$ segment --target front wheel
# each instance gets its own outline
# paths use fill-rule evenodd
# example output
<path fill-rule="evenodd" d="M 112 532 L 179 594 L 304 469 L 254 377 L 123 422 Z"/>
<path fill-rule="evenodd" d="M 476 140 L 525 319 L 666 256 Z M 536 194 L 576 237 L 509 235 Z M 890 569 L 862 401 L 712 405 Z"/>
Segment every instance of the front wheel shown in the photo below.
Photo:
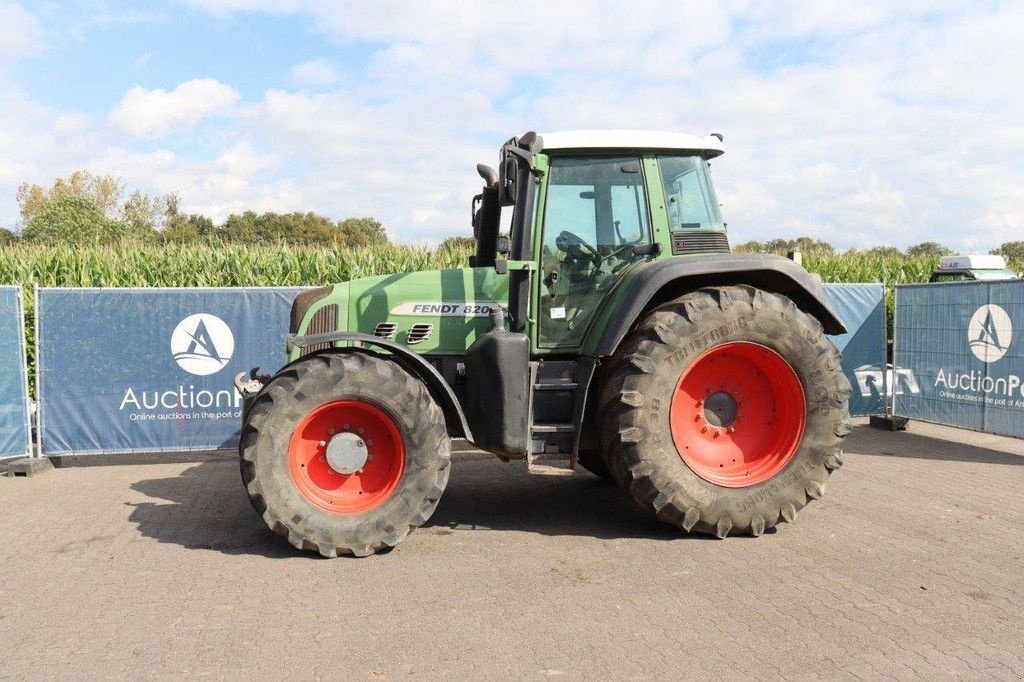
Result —
<path fill-rule="evenodd" d="M 293 546 L 331 557 L 346 553 L 362 556 L 393 547 L 430 518 L 447 484 L 450 468 L 450 444 L 443 413 L 421 381 L 387 358 L 360 352 L 320 352 L 288 365 L 277 374 L 256 398 L 243 426 L 240 445 L 241 473 L 251 502 L 272 530 L 286 538 Z"/>
<path fill-rule="evenodd" d="M 742 531 L 757 536 L 781 521 L 791 522 L 808 501 L 820 497 L 830 473 L 842 464 L 841 442 L 850 429 L 848 406 L 850 386 L 841 369 L 841 355 L 823 333 L 820 324 L 785 297 L 746 286 L 701 289 L 655 308 L 641 321 L 611 362 L 600 396 L 602 433 L 606 461 L 618 482 L 629 491 L 636 502 L 665 521 L 686 529 L 719 536 Z"/>

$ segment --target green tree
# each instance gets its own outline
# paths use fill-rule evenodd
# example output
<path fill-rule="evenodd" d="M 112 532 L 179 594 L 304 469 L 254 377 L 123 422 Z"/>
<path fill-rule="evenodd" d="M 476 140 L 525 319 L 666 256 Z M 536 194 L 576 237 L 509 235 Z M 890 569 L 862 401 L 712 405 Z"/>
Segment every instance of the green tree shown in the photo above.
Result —
<path fill-rule="evenodd" d="M 806 254 L 830 254 L 835 252 L 834 247 L 826 241 L 805 236 L 792 239 L 777 238 L 766 242 L 752 241 L 746 242 L 736 247 L 736 251 L 773 253 L 783 255 L 793 251 L 799 251 Z"/>
<path fill-rule="evenodd" d="M 165 227 L 160 234 L 161 240 L 167 243 L 184 243 L 208 241 L 217 237 L 217 229 L 212 220 L 206 216 L 195 214 L 184 215 L 176 213 L 167 218 Z"/>
<path fill-rule="evenodd" d="M 459 236 L 455 236 L 447 238 L 440 243 L 437 250 L 459 250 L 476 249 L 476 241 L 473 237 Z"/>
<path fill-rule="evenodd" d="M 27 241 L 44 242 L 65 242 L 77 244 L 86 244 L 107 243 L 121 240 L 127 236 L 128 231 L 124 223 L 108 218 L 90 199 L 80 196 L 66 195 L 45 204 L 25 227 L 21 237 Z"/>
<path fill-rule="evenodd" d="M 329 218 L 312 212 L 282 214 L 271 212 L 259 214 L 249 210 L 241 214 L 231 214 L 217 233 L 224 239 L 233 242 L 263 244 L 286 243 L 299 245 L 318 244 L 339 244 L 347 246 L 366 246 L 388 242 L 381 222 L 371 218 L 349 218 L 336 223 Z"/>
<path fill-rule="evenodd" d="M 733 251 L 742 253 L 746 252 L 753 253 L 761 253 L 766 251 L 766 246 L 764 242 L 754 240 L 750 240 L 739 244 L 733 247 Z"/>
<path fill-rule="evenodd" d="M 886 246 L 875 246 L 865 250 L 862 253 L 875 256 L 888 257 L 904 257 L 904 253 L 897 248 L 892 246 L 884 245 Z"/>
<path fill-rule="evenodd" d="M 130 237 L 147 241 L 151 241 L 159 238 L 159 231 L 167 225 L 172 218 L 178 215 L 178 208 L 179 198 L 174 194 L 168 194 L 161 196 L 150 196 L 136 189 L 123 204 L 120 211 L 121 217 L 127 228 Z"/>
<path fill-rule="evenodd" d="M 382 224 L 377 220 L 371 217 L 360 217 L 356 218 L 349 218 L 339 221 L 337 225 L 338 232 L 342 235 L 340 242 L 350 246 L 366 246 L 389 243 L 387 235 Z"/>
<path fill-rule="evenodd" d="M 921 257 L 936 258 L 952 254 L 952 250 L 934 241 L 927 241 L 909 247 L 906 251 L 907 256 L 915 258 Z"/>
<path fill-rule="evenodd" d="M 991 250 L 991 254 L 1002 255 L 1009 263 L 1013 263 L 1015 267 L 1024 267 L 1024 241 L 1003 242 L 998 248 Z"/>
<path fill-rule="evenodd" d="M 49 203 L 68 196 L 82 197 L 89 200 L 98 211 L 109 218 L 115 218 L 125 186 L 119 177 L 109 175 L 96 175 L 84 170 L 77 170 L 66 178 L 58 177 L 50 188 L 34 184 L 22 183 L 17 190 L 16 198 L 19 206 L 23 224 L 28 225 L 35 216 Z"/>

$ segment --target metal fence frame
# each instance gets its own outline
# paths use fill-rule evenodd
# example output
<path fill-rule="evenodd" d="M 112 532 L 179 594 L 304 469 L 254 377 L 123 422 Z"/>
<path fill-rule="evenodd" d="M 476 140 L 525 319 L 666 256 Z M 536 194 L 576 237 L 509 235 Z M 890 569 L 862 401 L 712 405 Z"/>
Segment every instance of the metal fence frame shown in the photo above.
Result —
<path fill-rule="evenodd" d="M 27 353 L 27 341 L 24 320 L 24 291 L 21 283 L 11 285 L 0 285 L 0 289 L 9 289 L 14 290 L 16 297 L 16 312 L 18 319 L 18 327 L 20 331 L 19 352 L 22 385 L 24 394 L 24 411 L 26 440 L 24 453 L 8 455 L 0 455 L 0 459 L 11 459 L 33 455 L 32 422 L 32 403 L 29 391 Z"/>

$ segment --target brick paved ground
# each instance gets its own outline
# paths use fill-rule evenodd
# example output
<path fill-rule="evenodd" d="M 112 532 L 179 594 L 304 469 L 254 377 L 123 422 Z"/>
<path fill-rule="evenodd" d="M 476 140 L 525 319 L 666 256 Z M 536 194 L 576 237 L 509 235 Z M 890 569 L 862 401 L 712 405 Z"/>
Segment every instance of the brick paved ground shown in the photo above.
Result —
<path fill-rule="evenodd" d="M 450 486 L 432 522 L 389 555 L 360 560 L 325 560 L 297 553 L 267 531 L 245 500 L 234 461 L 218 456 L 200 462 L 63 468 L 34 479 L 0 479 L 0 677 L 155 677 L 538 678 L 547 676 L 682 679 L 766 676 L 794 678 L 1021 678 L 1024 668 L 1024 443 L 912 423 L 910 433 L 891 434 L 859 426 L 849 439 L 847 466 L 833 479 L 827 497 L 802 512 L 797 524 L 757 539 L 738 537 L 720 541 L 683 537 L 636 512 L 618 491 L 586 473 L 569 480 L 528 476 L 522 468 L 472 454 L 457 455 Z"/>

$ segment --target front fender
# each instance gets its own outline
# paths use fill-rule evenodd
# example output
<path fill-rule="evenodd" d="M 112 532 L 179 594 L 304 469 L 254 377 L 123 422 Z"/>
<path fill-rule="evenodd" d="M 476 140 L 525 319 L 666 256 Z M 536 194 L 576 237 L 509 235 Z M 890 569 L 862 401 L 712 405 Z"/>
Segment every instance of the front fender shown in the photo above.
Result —
<path fill-rule="evenodd" d="M 789 259 L 774 255 L 750 253 L 679 256 L 652 261 L 627 273 L 603 304 L 582 347 L 582 354 L 594 358 L 611 355 L 644 311 L 667 300 L 705 286 L 721 286 L 744 284 L 789 297 L 799 308 L 819 321 L 827 334 L 840 334 L 846 331 L 845 326 L 827 300 L 819 279 Z"/>
<path fill-rule="evenodd" d="M 287 339 L 288 350 L 320 346 L 337 342 L 350 342 L 357 346 L 362 345 L 377 346 L 389 352 L 401 366 L 424 382 L 432 396 L 438 403 L 444 414 L 448 430 L 450 434 L 472 440 L 472 434 L 458 399 L 449 385 L 432 365 L 419 354 L 395 342 L 359 332 L 336 331 L 326 333 L 301 336 L 290 334 Z"/>

